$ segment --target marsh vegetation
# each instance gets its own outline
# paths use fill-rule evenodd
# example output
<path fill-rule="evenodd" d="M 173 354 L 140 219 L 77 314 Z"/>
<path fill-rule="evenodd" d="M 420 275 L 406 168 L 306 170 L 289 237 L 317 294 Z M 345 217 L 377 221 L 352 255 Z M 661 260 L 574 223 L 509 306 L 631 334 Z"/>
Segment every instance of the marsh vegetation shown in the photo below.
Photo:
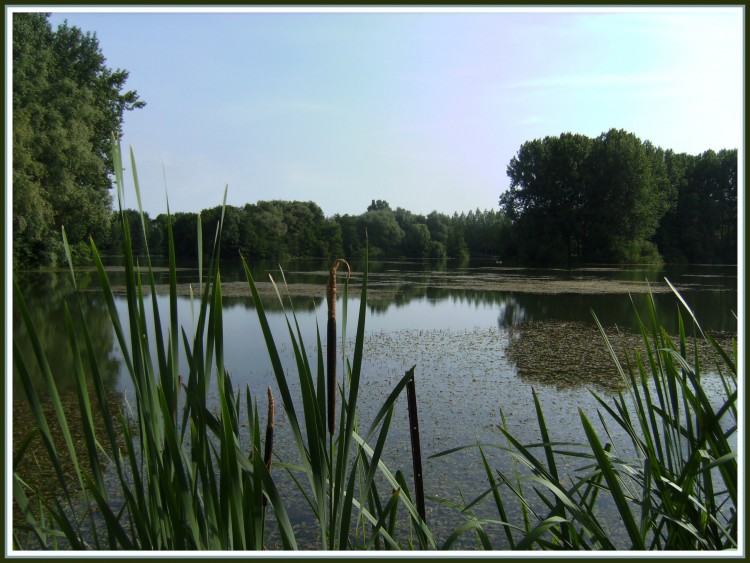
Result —
<path fill-rule="evenodd" d="M 535 275 L 488 266 L 465 272 L 394 271 L 390 264 L 371 274 L 366 260 L 341 287 L 336 320 L 342 332 L 327 340 L 316 327 L 328 305 L 306 287 L 325 286 L 326 270 L 273 272 L 272 299 L 261 292 L 249 264 L 242 264 L 252 303 L 242 296 L 226 297 L 217 254 L 187 285 L 194 297 L 180 297 L 177 266 L 136 268 L 135 258 L 126 255 L 122 272 L 107 271 L 92 244 L 99 291 L 85 272 L 69 271 L 74 288 L 62 304 L 66 353 L 50 362 L 36 326 L 54 332 L 54 327 L 34 318 L 19 286 L 15 296 L 25 340 L 14 342 L 16 398 L 25 398 L 30 410 L 14 404 L 16 548 L 173 549 L 509 549 L 725 549 L 736 545 L 736 440 L 736 349 L 722 314 L 700 326 L 676 289 L 650 281 L 651 292 L 626 296 L 623 288 L 640 287 L 630 272 L 614 269 L 614 283 L 599 282 L 599 294 L 522 291 L 545 279 L 551 287 L 582 282 L 591 288 L 600 271 L 570 273 Z M 425 495 L 425 512 L 418 507 L 405 389 L 416 382 Z M 731 276 L 697 280 L 692 273 L 684 275 L 682 289 L 699 303 L 706 288 L 731 300 Z M 275 401 L 273 463 L 265 455 L 269 386 Z M 612 311 L 596 305 L 623 301 L 631 323 L 611 322 Z M 334 341 L 339 374 L 330 393 L 326 355 Z M 88 323 L 99 318 L 111 340 L 98 345 Z M 569 300 L 575 313 L 555 321 L 554 299 Z M 55 374 L 69 361 L 76 378 L 66 383 Z M 91 316 L 90 302 L 100 302 L 102 314 Z M 51 468 L 52 473 L 34 474 L 33 466 Z M 307 284 L 295 295 L 296 275 Z M 123 291 L 109 277 L 124 276 Z M 167 276 L 164 295 L 156 279 Z M 394 317 L 403 329 L 383 324 Z M 582 311 L 578 298 L 594 304 Z"/>

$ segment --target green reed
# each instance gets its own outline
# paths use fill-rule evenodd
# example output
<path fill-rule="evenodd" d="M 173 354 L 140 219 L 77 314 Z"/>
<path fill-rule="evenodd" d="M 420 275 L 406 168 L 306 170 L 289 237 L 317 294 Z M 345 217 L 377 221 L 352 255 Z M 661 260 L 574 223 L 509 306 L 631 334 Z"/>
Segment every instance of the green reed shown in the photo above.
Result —
<path fill-rule="evenodd" d="M 178 320 L 176 270 L 171 219 L 167 221 L 169 252 L 169 315 L 166 334 L 163 330 L 151 258 L 147 250 L 144 268 L 133 257 L 128 221 L 122 210 L 123 179 L 120 146 L 114 141 L 116 180 L 122 222 L 127 318 L 120 317 L 108 276 L 93 240 L 90 246 L 110 318 L 135 394 L 134 412 L 109 406 L 78 293 L 71 302 L 81 312 L 84 342 L 77 341 L 70 309 L 66 304 L 68 336 L 74 354 L 79 407 L 86 450 L 75 447 L 70 430 L 71 414 L 64 411 L 50 366 L 38 339 L 19 288 L 15 287 L 15 305 L 20 312 L 34 348 L 34 358 L 23 357 L 14 344 L 14 361 L 45 448 L 60 485 L 60 498 L 46 499 L 36 493 L 35 486 L 14 474 L 14 498 L 27 522 L 14 524 L 15 548 L 132 549 L 161 550 L 226 549 L 262 549 L 266 519 L 264 498 L 270 502 L 284 548 L 295 549 L 296 542 L 288 516 L 264 461 L 258 414 L 248 387 L 243 397 L 248 429 L 241 434 L 242 394 L 234 389 L 223 359 L 222 295 L 218 263 L 222 221 L 218 223 L 208 277 L 201 287 L 200 310 L 194 333 L 188 335 Z M 47 420 L 29 374 L 28 362 L 37 362 L 54 408 L 54 419 Z M 131 164 L 140 211 L 140 192 L 135 161 L 131 150 Z M 59 426 L 65 443 L 55 443 L 49 426 Z M 94 415 L 104 420 L 105 436 L 95 433 Z M 218 399 L 207 400 L 212 381 L 218 388 Z M 188 367 L 185 377 L 178 372 L 181 358 Z M 63 471 L 65 460 L 72 460 L 72 471 Z M 18 460 L 33 437 L 29 437 L 17 455 Z M 107 467 L 115 476 L 104 480 Z M 75 273 L 70 263 L 71 276 L 75 287 Z M 241 446 L 244 438 L 250 443 L 246 449 Z M 150 289 L 150 307 L 146 289 Z M 88 382 L 93 382 L 93 395 Z"/>
<path fill-rule="evenodd" d="M 243 393 L 235 389 L 225 366 L 219 253 L 224 214 L 218 222 L 210 262 L 204 278 L 201 222 L 198 218 L 200 307 L 194 330 L 188 335 L 178 318 L 176 265 L 171 219 L 167 211 L 169 267 L 168 322 L 164 330 L 149 249 L 143 267 L 133 256 L 128 219 L 122 208 L 124 186 L 120 145 L 113 139 L 117 191 L 122 224 L 125 279 L 126 318 L 121 318 L 105 267 L 92 240 L 92 254 L 114 332 L 135 392 L 134 412 L 109 406 L 78 292 L 72 300 L 81 313 L 85 342 L 79 342 L 73 329 L 73 316 L 66 306 L 68 336 L 75 360 L 79 409 L 86 451 L 75 445 L 70 428 L 71 413 L 66 413 L 57 391 L 53 366 L 49 365 L 18 286 L 14 287 L 15 303 L 25 323 L 34 352 L 34 358 L 23 357 L 15 345 L 14 360 L 38 429 L 23 441 L 14 461 L 16 467 L 38 433 L 60 485 L 60 495 L 51 499 L 43 497 L 35 486 L 14 473 L 14 499 L 26 521 L 14 523 L 14 544 L 19 550 L 37 546 L 46 549 L 233 550 L 264 549 L 267 509 L 274 514 L 283 549 L 297 549 L 297 541 L 283 501 L 270 474 L 274 428 L 274 399 L 268 388 L 268 419 L 262 443 L 259 413 L 249 387 Z M 407 487 L 402 475 L 392 476 L 380 459 L 392 417 L 394 403 L 412 375 L 407 373 L 391 393 L 364 437 L 377 439 L 374 451 L 360 435 L 356 417 L 362 363 L 368 274 L 365 268 L 354 353 L 350 360 L 342 348 L 345 378 L 339 386 L 336 380 L 335 276 L 329 291 L 333 298 L 328 327 L 330 356 L 325 364 L 318 331 L 315 377 L 309 361 L 293 309 L 287 323 L 293 344 L 303 402 L 296 406 L 249 269 L 243 261 L 281 396 L 312 495 L 307 496 L 321 530 L 321 550 L 378 547 L 398 549 L 403 545 L 394 537 L 396 504 L 405 506 L 411 522 L 420 529 L 420 545 L 434 548 L 435 541 L 407 494 L 397 493 Z M 39 365 L 54 408 L 54 419 L 47 419 L 27 365 L 32 361 Z M 380 498 L 375 482 L 375 473 L 382 473 L 396 491 L 387 501 Z M 135 159 L 131 149 L 130 160 L 141 219 L 145 231 Z M 343 288 L 343 338 L 346 342 L 347 284 Z M 103 419 L 106 436 L 96 435 L 94 418 Z M 60 426 L 64 444 L 55 441 L 50 426 Z M 341 400 L 338 426 L 333 419 L 336 400 Z M 278 469 L 294 473 L 293 467 L 278 462 Z M 208 397 L 212 385 L 218 389 L 218 399 Z M 76 276 L 69 258 L 71 278 L 75 287 Z M 181 374 L 178 366 L 187 365 L 187 374 Z M 243 411 L 247 429 L 241 432 Z M 69 459 L 73 473 L 63 468 Z M 65 250 L 70 254 L 63 229 Z M 88 381 L 93 382 L 93 401 Z"/>
<path fill-rule="evenodd" d="M 345 262 L 337 260 L 329 273 L 329 314 L 327 318 L 327 349 L 325 362 L 319 328 L 317 332 L 317 353 L 314 367 L 310 362 L 291 301 L 287 312 L 282 293 L 275 280 L 271 279 L 285 315 L 288 334 L 292 344 L 299 387 L 301 404 L 295 403 L 283 365 L 249 266 L 243 259 L 244 268 L 273 368 L 282 402 L 300 457 L 301 468 L 286 466 L 304 495 L 319 526 L 320 549 L 333 550 L 379 547 L 386 549 L 399 549 L 403 546 L 394 535 L 394 527 L 385 524 L 393 519 L 394 510 L 399 503 L 407 510 L 411 524 L 419 530 L 420 544 L 423 548 L 437 547 L 434 538 L 415 505 L 405 491 L 407 483 L 393 476 L 381 459 L 391 421 L 395 402 L 413 376 L 413 370 L 407 372 L 394 388 L 375 417 L 364 437 L 358 432 L 357 403 L 359 397 L 367 299 L 368 268 L 365 262 L 353 356 L 349 359 L 344 348 L 341 356 L 345 377 L 340 385 L 336 380 L 336 326 L 334 278 L 338 265 Z M 374 479 L 378 473 L 391 483 L 394 492 L 387 501 L 381 499 Z M 342 341 L 346 341 L 348 277 L 342 292 Z M 342 403 L 337 424 L 332 418 L 338 401 Z M 308 483 L 305 487 L 294 473 L 300 471 Z M 357 517 L 366 523 L 364 527 L 352 526 Z M 373 438 L 376 443 L 374 450 L 367 444 Z"/>

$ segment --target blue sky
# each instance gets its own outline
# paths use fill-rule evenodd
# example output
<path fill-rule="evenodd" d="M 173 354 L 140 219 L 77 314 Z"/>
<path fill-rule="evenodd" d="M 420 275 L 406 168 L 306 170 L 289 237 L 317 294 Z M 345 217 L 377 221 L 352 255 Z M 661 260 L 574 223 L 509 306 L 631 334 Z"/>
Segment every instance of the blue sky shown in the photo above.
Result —
<path fill-rule="evenodd" d="M 623 128 L 659 146 L 695 155 L 709 149 L 744 148 L 744 33 L 742 8 L 589 11 L 444 13 L 427 12 L 345 13 L 76 13 L 55 8 L 51 20 L 54 27 L 63 21 L 96 33 L 109 67 L 130 70 L 127 88 L 136 90 L 148 106 L 126 115 L 123 143 L 135 151 L 144 209 L 153 216 L 166 211 L 165 178 L 171 211 L 195 211 L 220 204 L 226 184 L 231 205 L 271 199 L 317 201 L 326 215 L 362 213 L 373 198 L 419 213 L 464 211 L 497 208 L 498 196 L 509 186 L 505 168 L 525 141 L 570 131 L 595 137 L 611 128 Z M 126 194 L 126 207 L 137 206 L 131 188 Z"/>

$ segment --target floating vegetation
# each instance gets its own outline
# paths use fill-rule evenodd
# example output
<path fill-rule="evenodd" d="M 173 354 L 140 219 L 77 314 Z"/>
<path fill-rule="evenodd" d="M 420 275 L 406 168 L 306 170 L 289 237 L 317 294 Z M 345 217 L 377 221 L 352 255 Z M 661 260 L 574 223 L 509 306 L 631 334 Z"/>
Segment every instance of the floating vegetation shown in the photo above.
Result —
<path fill-rule="evenodd" d="M 520 324 L 510 329 L 510 342 L 506 352 L 507 358 L 516 366 L 518 375 L 522 380 L 554 386 L 561 389 L 586 386 L 609 392 L 622 388 L 623 382 L 607 349 L 602 344 L 602 337 L 596 325 L 581 322 L 535 321 Z M 645 352 L 642 335 L 610 327 L 607 333 L 621 362 L 625 362 L 625 349 L 632 360 L 637 350 L 642 356 Z M 699 353 L 705 364 L 710 367 L 719 359 L 711 346 L 704 340 L 699 340 Z M 733 335 L 714 335 L 723 346 L 728 347 Z M 687 357 L 694 357 L 694 342 L 688 341 Z"/>
<path fill-rule="evenodd" d="M 666 293 L 671 291 L 664 282 L 653 282 L 610 279 L 593 276 L 577 276 L 573 278 L 540 275 L 534 276 L 502 270 L 487 272 L 411 272 L 395 271 L 370 274 L 369 299 L 391 298 L 406 289 L 432 288 L 437 290 L 486 291 L 543 294 L 627 294 Z M 324 298 L 325 286 L 313 283 L 296 283 L 290 278 L 288 284 L 289 296 L 296 297 Z M 246 283 L 226 281 L 221 286 L 226 297 L 251 296 Z M 276 294 L 271 282 L 257 282 L 257 289 L 261 298 L 275 298 Z M 358 298 L 361 277 L 352 274 L 352 283 L 349 290 L 351 297 Z M 190 295 L 190 284 L 181 283 L 176 285 L 178 295 Z M 168 284 L 156 284 L 157 293 L 167 294 L 170 289 Z M 112 288 L 114 294 L 125 294 L 125 288 L 116 286 Z M 316 272 L 306 272 L 305 276 L 313 276 Z M 144 288 L 144 293 L 148 293 L 148 288 Z"/>

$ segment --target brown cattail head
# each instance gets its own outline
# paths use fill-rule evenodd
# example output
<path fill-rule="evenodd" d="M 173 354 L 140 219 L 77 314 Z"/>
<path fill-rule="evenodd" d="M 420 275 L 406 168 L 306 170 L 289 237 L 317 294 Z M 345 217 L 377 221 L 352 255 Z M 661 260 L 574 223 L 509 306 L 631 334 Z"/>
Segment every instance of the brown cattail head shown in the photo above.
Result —
<path fill-rule="evenodd" d="M 267 390 L 268 400 L 268 414 L 266 432 L 266 436 L 264 454 L 264 463 L 270 472 L 271 467 L 271 463 L 273 444 L 274 421 L 275 413 L 275 409 L 273 395 L 270 385 Z"/>
<path fill-rule="evenodd" d="M 351 274 L 351 268 L 347 261 L 342 259 L 337 259 L 330 270 L 326 285 L 326 296 L 328 308 L 327 333 L 327 388 L 328 410 L 328 426 L 329 434 L 333 434 L 335 430 L 336 375 L 336 342 L 337 338 L 336 329 L 336 276 L 339 265 L 343 263 L 347 268 L 347 280 Z"/>
<path fill-rule="evenodd" d="M 351 268 L 347 261 L 343 259 L 337 259 L 330 270 L 327 280 L 326 287 L 326 296 L 328 308 L 328 318 L 336 319 L 336 295 L 337 289 L 336 284 L 337 270 L 340 264 L 346 265 L 347 269 L 347 281 L 351 274 Z"/>
<path fill-rule="evenodd" d="M 267 390 L 268 400 L 268 414 L 266 432 L 264 454 L 264 463 L 270 474 L 271 467 L 273 444 L 274 424 L 275 410 L 274 405 L 274 401 L 271 387 L 269 386 Z M 263 499 L 263 507 L 267 506 L 267 498 L 264 494 Z"/>

